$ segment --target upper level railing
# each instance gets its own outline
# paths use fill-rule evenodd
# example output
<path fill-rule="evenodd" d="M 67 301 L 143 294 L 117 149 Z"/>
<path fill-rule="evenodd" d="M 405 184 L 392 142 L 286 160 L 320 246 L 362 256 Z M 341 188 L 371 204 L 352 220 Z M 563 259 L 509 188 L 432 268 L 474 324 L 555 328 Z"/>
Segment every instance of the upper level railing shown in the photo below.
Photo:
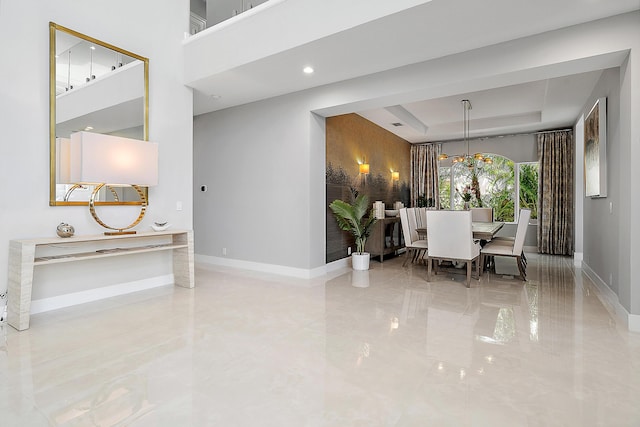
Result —
<path fill-rule="evenodd" d="M 191 0 L 190 32 L 192 35 L 249 10 L 260 4 L 267 2 L 269 0 L 208 0 L 204 1 L 200 0 Z"/>

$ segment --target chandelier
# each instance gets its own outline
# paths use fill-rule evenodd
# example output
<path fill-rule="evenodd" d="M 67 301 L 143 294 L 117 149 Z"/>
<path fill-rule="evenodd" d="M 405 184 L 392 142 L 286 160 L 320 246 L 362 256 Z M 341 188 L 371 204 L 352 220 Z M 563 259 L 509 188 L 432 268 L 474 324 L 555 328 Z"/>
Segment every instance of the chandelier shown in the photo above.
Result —
<path fill-rule="evenodd" d="M 463 140 L 466 142 L 467 150 L 466 154 L 462 154 L 451 156 L 453 163 L 464 163 L 470 169 L 475 167 L 477 162 L 492 164 L 493 160 L 489 157 L 486 157 L 480 153 L 470 154 L 469 147 L 469 112 L 472 108 L 470 101 L 466 99 L 461 101 L 463 108 Z M 445 153 L 439 154 L 438 161 L 447 160 L 450 156 Z"/>

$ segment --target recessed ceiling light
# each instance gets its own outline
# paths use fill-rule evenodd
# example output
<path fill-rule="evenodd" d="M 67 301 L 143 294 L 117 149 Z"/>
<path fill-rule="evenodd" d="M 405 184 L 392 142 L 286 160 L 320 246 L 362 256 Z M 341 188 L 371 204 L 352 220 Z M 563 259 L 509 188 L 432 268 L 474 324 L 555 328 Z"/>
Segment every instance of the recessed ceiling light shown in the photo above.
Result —
<path fill-rule="evenodd" d="M 85 126 L 85 131 L 89 131 L 95 129 L 91 126 L 87 126 L 86 128 Z"/>
<path fill-rule="evenodd" d="M 303 72 L 307 74 L 311 74 L 315 71 L 314 70 L 311 66 L 307 66 L 303 68 Z"/>

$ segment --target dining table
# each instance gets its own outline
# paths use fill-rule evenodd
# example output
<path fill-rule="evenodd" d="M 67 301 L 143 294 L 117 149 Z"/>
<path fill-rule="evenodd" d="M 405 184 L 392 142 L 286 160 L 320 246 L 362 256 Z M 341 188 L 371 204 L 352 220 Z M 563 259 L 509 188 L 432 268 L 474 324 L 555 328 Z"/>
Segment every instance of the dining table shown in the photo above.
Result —
<path fill-rule="evenodd" d="M 473 238 L 479 240 L 489 241 L 493 239 L 498 232 L 503 228 L 504 222 L 495 221 L 493 222 L 472 222 L 472 228 Z M 428 234 L 426 227 L 420 227 L 416 229 L 418 234 L 421 239 L 426 239 Z"/>

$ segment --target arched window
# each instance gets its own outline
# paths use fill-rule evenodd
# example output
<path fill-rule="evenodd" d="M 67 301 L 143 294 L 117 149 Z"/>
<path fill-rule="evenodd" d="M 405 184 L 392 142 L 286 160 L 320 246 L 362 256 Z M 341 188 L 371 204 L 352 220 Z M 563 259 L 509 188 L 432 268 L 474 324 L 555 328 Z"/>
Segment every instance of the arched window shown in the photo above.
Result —
<path fill-rule="evenodd" d="M 512 222 L 516 221 L 516 193 L 515 166 L 513 161 L 501 155 L 482 153 L 492 159 L 494 163 L 475 162 L 475 167 L 469 167 L 467 163 L 455 163 L 451 166 L 444 166 L 439 168 L 439 179 L 441 206 L 445 209 L 462 209 L 464 204 L 461 194 L 466 185 L 472 187 L 474 192 L 470 203 L 472 207 L 494 207 L 494 217 L 496 221 Z M 475 187 L 479 187 L 480 199 L 476 198 Z"/>

